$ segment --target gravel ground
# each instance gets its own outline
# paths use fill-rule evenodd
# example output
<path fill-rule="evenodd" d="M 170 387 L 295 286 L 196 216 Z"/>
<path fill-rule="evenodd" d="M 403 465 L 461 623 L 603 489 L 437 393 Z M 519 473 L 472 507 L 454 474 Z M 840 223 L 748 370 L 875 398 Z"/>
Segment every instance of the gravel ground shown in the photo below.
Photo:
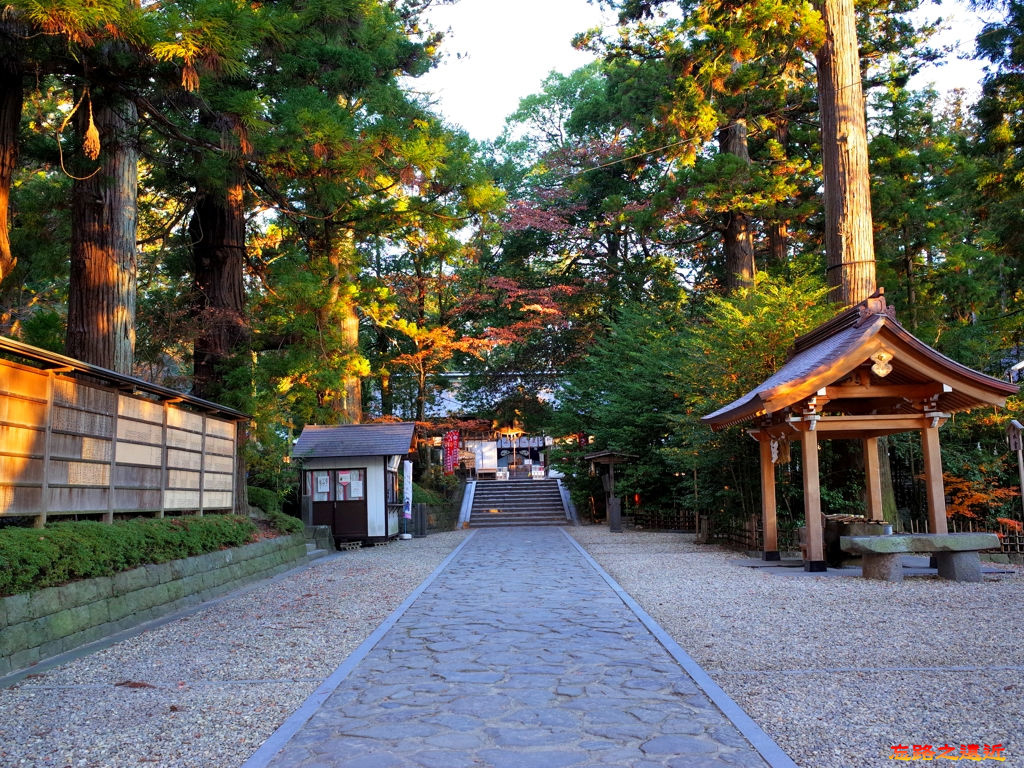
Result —
<path fill-rule="evenodd" d="M 151 765 L 163 767 L 230 768 L 240 765 L 466 536 L 461 530 L 349 552 L 315 562 L 309 568 L 111 646 L 0 690 L 0 766 L 99 768 Z"/>
<path fill-rule="evenodd" d="M 778 575 L 736 565 L 737 554 L 694 544 L 692 535 L 632 531 L 613 535 L 601 526 L 574 528 L 572 534 L 712 677 L 803 768 L 842 768 L 889 764 L 894 744 L 1003 744 L 1008 765 L 1024 765 L 1024 615 L 1019 609 L 1024 581 L 1021 570 L 974 585 L 918 577 L 897 585 L 808 574 Z M 341 554 L 302 571 L 0 690 L 0 766 L 111 768 L 134 766 L 229 768 L 238 767 L 288 716 L 466 536 L 462 530 Z"/>
<path fill-rule="evenodd" d="M 635 531 L 612 535 L 605 527 L 591 526 L 571 530 L 578 541 L 802 768 L 848 768 L 852 766 L 891 765 L 892 745 L 930 745 L 1002 744 L 1007 765 L 1024 766 L 1024 615 L 1019 611 L 1024 590 L 1024 573 L 1015 568 L 1011 574 L 987 576 L 983 584 L 952 583 L 932 577 L 912 578 L 898 584 L 794 572 L 789 576 L 738 566 L 739 554 L 693 544 L 693 535 Z"/>

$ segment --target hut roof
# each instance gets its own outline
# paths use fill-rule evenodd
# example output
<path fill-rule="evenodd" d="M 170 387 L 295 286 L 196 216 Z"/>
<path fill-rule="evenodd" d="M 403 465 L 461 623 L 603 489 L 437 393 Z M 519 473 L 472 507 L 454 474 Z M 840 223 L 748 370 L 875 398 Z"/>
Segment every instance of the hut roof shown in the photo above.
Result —
<path fill-rule="evenodd" d="M 333 426 L 307 425 L 293 447 L 292 456 L 298 458 L 376 456 L 406 455 L 410 450 L 416 424 L 409 422 L 366 424 Z"/>
<path fill-rule="evenodd" d="M 755 418 L 778 413 L 816 395 L 826 396 L 830 410 L 849 413 L 910 413 L 917 409 L 917 403 L 929 399 L 933 408 L 950 413 L 984 405 L 1004 406 L 1006 397 L 1017 392 L 1017 386 L 986 375 L 960 364 L 920 341 L 899 324 L 883 295 L 878 294 L 840 314 L 796 340 L 786 361 L 778 371 L 738 399 L 703 417 L 703 421 L 717 430 Z M 878 351 L 892 354 L 892 371 L 883 378 L 870 371 L 871 359 Z"/>

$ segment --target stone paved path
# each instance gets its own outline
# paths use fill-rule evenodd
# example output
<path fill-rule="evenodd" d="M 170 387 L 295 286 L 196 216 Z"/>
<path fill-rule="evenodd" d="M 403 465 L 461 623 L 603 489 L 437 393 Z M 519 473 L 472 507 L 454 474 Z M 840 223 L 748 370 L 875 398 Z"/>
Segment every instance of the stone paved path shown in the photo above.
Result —
<path fill-rule="evenodd" d="M 246 764 L 246 768 L 396 767 L 461 768 L 468 766 L 559 768 L 566 766 L 651 766 L 764 768 L 768 764 L 665 649 L 560 529 L 536 528 L 479 530 L 275 756 L 261 755 L 280 746 L 272 740 Z M 794 765 L 784 758 L 774 765 Z"/>

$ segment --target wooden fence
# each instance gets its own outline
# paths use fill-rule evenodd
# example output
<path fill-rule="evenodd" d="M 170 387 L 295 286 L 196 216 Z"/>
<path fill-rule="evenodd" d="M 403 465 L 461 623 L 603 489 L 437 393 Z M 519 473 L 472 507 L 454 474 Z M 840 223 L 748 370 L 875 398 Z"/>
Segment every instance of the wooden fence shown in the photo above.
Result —
<path fill-rule="evenodd" d="M 0 517 L 31 517 L 39 527 L 50 517 L 75 514 L 96 515 L 109 522 L 118 513 L 150 512 L 162 517 L 167 512 L 231 510 L 235 504 L 237 430 L 241 414 L 137 380 L 90 367 L 23 345 L 17 345 L 16 352 L 29 358 L 38 352 L 42 361 L 53 366 L 55 357 L 69 365 L 42 369 L 0 358 Z M 195 406 L 212 406 L 204 413 Z"/>

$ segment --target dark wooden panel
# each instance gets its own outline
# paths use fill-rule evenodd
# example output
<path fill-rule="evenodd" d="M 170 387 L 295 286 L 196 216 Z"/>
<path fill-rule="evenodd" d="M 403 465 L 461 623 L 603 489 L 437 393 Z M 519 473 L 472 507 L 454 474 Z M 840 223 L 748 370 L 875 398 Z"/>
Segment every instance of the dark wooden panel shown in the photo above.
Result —
<path fill-rule="evenodd" d="M 49 491 L 50 495 L 50 513 L 71 512 L 83 512 L 106 511 L 108 506 L 109 490 L 96 488 L 57 488 L 51 487 Z"/>
<path fill-rule="evenodd" d="M 114 484 L 116 488 L 155 489 L 160 489 L 163 479 L 163 471 L 159 468 L 132 466 L 116 465 L 114 473 Z"/>
<path fill-rule="evenodd" d="M 36 515 L 42 511 L 42 492 L 40 487 L 15 487 L 0 485 L 0 515 Z"/>
<path fill-rule="evenodd" d="M 114 490 L 114 505 L 116 511 L 139 511 L 160 510 L 162 493 L 159 489 L 147 490 L 119 488 Z"/>
<path fill-rule="evenodd" d="M 43 459 L 39 458 L 17 457 L 0 456 L 0 483 L 7 484 L 41 484 L 43 473 Z"/>

